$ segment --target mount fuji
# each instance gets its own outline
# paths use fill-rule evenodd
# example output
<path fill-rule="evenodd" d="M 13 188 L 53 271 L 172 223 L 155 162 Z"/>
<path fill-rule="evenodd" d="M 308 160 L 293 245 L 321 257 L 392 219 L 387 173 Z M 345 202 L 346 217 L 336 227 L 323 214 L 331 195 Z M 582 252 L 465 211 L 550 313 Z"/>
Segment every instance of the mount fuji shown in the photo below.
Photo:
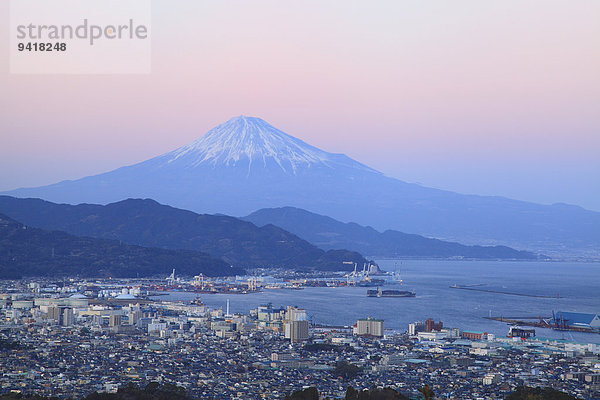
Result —
<path fill-rule="evenodd" d="M 207 165 L 215 168 L 221 166 L 243 168 L 249 175 L 254 172 L 261 173 L 267 170 L 275 170 L 286 175 L 295 175 L 302 172 L 303 168 L 313 168 L 326 167 L 330 169 L 341 168 L 356 169 L 376 173 L 376 171 L 351 159 L 343 154 L 334 154 L 325 152 L 281 131 L 259 118 L 239 116 L 231 119 L 223 124 L 218 126 L 199 139 L 160 158 L 163 163 L 172 164 L 188 168 L 195 168 Z"/>
<path fill-rule="evenodd" d="M 162 203 L 202 213 L 219 213 L 242 216 L 262 208 L 293 206 L 348 222 L 352 221 L 381 230 L 392 229 L 470 244 L 503 245 L 540 252 L 549 255 L 600 257 L 600 213 L 565 204 L 543 205 L 499 197 L 466 195 L 410 184 L 388 176 L 344 155 L 325 152 L 277 129 L 260 118 L 238 116 L 212 129 L 206 135 L 183 147 L 140 163 L 97 175 L 41 187 L 17 189 L 3 194 L 19 197 L 38 197 L 51 201 L 75 204 L 84 202 L 106 204 L 129 198 L 151 198 Z"/>

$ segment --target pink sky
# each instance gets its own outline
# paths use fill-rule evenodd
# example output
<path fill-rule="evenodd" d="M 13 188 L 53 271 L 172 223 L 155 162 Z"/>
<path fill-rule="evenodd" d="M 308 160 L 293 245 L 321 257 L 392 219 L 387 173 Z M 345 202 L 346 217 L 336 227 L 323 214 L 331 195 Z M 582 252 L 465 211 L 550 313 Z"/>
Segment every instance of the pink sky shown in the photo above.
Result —
<path fill-rule="evenodd" d="M 600 2 L 594 1 L 384 1 L 240 1 L 154 0 L 153 5 L 152 75 L 10 75 L 7 61 L 0 64 L 0 190 L 51 183 L 64 179 L 73 179 L 138 162 L 186 144 L 227 119 L 239 114 L 259 116 L 288 133 L 330 152 L 342 152 L 385 173 L 404 180 L 466 193 L 491 194 L 545 203 L 567 202 L 600 211 Z M 6 23 L 2 25 L 1 53 L 8 54 Z M 8 2 L 0 2 L 0 16 L 8 19 Z"/>

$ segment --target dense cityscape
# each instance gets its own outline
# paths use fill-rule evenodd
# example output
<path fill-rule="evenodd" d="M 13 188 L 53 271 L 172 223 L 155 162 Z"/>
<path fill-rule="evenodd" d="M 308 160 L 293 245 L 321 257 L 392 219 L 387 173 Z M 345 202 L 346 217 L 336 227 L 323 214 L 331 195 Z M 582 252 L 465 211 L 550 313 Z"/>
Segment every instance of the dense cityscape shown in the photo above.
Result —
<path fill-rule="evenodd" d="M 519 386 L 549 387 L 583 399 L 599 398 L 600 394 L 600 345 L 557 340 L 536 339 L 527 329 L 516 329 L 512 338 L 470 331 L 468 327 L 445 327 L 442 321 L 425 320 L 408 325 L 404 333 L 385 330 L 385 321 L 366 316 L 345 326 L 318 326 L 310 323 L 307 311 L 290 305 L 277 306 L 266 304 L 243 314 L 230 314 L 228 307 L 211 309 L 198 300 L 186 303 L 161 301 L 155 290 L 158 283 L 107 280 L 87 281 L 71 279 L 63 281 L 43 280 L 3 281 L 0 298 L 1 314 L 1 392 L 80 398 L 95 391 L 111 393 L 131 382 L 144 386 L 150 382 L 168 383 L 183 387 L 192 397 L 220 399 L 278 399 L 294 391 L 309 387 L 316 387 L 322 396 L 343 398 L 348 386 L 361 389 L 390 387 L 408 396 L 418 396 L 420 388 L 427 384 L 440 398 L 467 399 L 503 399 Z M 163 282 L 167 291 L 176 282 Z M 249 280 L 247 290 L 257 283 Z"/>

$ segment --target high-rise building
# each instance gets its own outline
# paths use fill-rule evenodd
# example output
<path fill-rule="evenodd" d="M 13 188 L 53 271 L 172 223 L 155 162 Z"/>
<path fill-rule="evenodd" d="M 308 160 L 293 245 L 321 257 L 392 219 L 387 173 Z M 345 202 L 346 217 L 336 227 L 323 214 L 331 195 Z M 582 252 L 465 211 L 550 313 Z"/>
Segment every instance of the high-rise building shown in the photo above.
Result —
<path fill-rule="evenodd" d="M 121 315 L 112 314 L 109 318 L 109 326 L 111 327 L 120 326 L 121 324 L 122 319 Z"/>
<path fill-rule="evenodd" d="M 288 306 L 285 313 L 285 320 L 288 321 L 303 321 L 308 320 L 307 313 L 305 309 L 295 308 L 297 307 L 292 306 Z"/>
<path fill-rule="evenodd" d="M 384 321 L 379 319 L 374 319 L 370 317 L 364 319 L 359 319 L 353 328 L 353 333 L 356 335 L 366 336 L 383 337 L 384 335 Z"/>
<path fill-rule="evenodd" d="M 73 309 L 71 308 L 62 308 L 62 318 L 61 325 L 64 326 L 72 326 L 74 321 Z"/>
<path fill-rule="evenodd" d="M 74 318 L 73 309 L 69 307 L 57 306 L 52 306 L 47 308 L 47 319 L 53 320 L 58 324 L 64 326 L 71 326 L 74 322 Z"/>
<path fill-rule="evenodd" d="M 47 318 L 55 321 L 58 323 L 60 323 L 61 317 L 61 308 L 59 307 L 48 307 L 47 316 Z"/>
<path fill-rule="evenodd" d="M 284 327 L 285 338 L 290 340 L 291 342 L 295 343 L 309 339 L 309 323 L 306 319 L 301 321 L 289 321 L 285 322 Z"/>
<path fill-rule="evenodd" d="M 285 311 L 284 330 L 284 335 L 286 339 L 290 339 L 293 342 L 300 342 L 309 338 L 309 323 L 306 310 L 292 306 L 288 306 Z"/>
<path fill-rule="evenodd" d="M 255 310 L 258 320 L 264 322 L 282 320 L 285 318 L 285 309 L 281 308 L 275 309 L 270 302 L 269 304 L 260 306 Z"/>
<path fill-rule="evenodd" d="M 143 313 L 139 310 L 133 310 L 129 312 L 128 316 L 130 325 L 136 325 L 139 320 L 143 317 Z"/>
<path fill-rule="evenodd" d="M 408 325 L 408 331 L 409 335 L 414 336 L 419 332 L 424 330 L 424 326 L 423 322 L 418 321 Z"/>
<path fill-rule="evenodd" d="M 437 323 L 432 319 L 430 318 L 425 321 L 425 332 L 440 331 L 443 329 L 443 324 L 441 320 Z"/>

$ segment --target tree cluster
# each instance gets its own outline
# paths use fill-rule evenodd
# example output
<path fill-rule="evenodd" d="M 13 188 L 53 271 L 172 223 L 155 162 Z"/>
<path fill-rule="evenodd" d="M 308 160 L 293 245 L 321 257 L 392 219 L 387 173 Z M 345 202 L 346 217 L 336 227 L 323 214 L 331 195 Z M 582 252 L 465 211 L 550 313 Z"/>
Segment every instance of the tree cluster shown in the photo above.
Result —
<path fill-rule="evenodd" d="M 344 361 L 337 363 L 337 364 L 333 371 L 332 369 L 332 374 L 337 377 L 340 377 L 345 380 L 349 380 L 354 378 L 362 372 L 361 368 L 351 363 Z"/>
<path fill-rule="evenodd" d="M 543 388 L 537 387 L 535 388 L 524 386 L 518 388 L 505 399 L 508 400 L 576 400 L 576 397 L 571 396 L 563 392 L 558 391 L 550 388 Z"/>
<path fill-rule="evenodd" d="M 132 383 L 118 389 L 117 393 L 103 393 L 93 392 L 81 400 L 193 400 L 186 393 L 185 388 L 170 384 L 161 385 L 156 382 L 151 382 L 146 387 L 142 388 Z M 20 393 L 9 392 L 0 396 L 0 400 L 58 400 L 58 397 L 45 397 L 37 395 L 24 395 Z"/>

